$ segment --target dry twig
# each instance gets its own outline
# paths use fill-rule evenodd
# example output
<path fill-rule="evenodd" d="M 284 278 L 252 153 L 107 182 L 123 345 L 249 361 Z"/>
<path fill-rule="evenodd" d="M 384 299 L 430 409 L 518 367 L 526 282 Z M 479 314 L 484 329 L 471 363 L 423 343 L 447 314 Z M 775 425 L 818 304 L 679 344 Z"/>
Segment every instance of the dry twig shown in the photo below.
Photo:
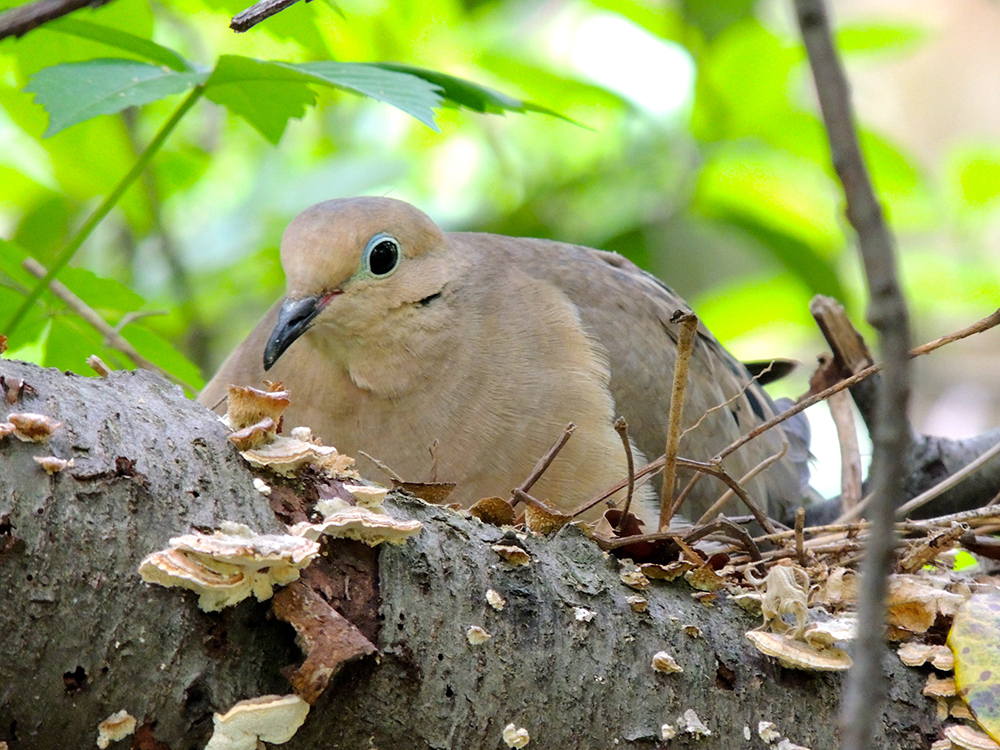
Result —
<path fill-rule="evenodd" d="M 677 456 L 681 434 L 683 409 L 688 370 L 698 326 L 698 318 L 693 312 L 684 312 L 674 315 L 672 322 L 679 323 L 680 327 L 669 411 L 665 452 L 664 474 L 661 495 L 659 531 L 668 528 L 674 511 L 672 504 L 677 464 Z"/>
<path fill-rule="evenodd" d="M 49 283 L 49 289 L 71 309 L 105 337 L 105 344 L 125 355 L 139 367 L 153 372 L 170 381 L 180 385 L 193 393 L 198 389 L 142 356 L 120 333 L 111 326 L 95 311 L 59 281 L 54 280 Z M 32 258 L 26 258 L 22 263 L 23 267 L 37 278 L 44 278 L 47 272 L 44 267 Z"/>

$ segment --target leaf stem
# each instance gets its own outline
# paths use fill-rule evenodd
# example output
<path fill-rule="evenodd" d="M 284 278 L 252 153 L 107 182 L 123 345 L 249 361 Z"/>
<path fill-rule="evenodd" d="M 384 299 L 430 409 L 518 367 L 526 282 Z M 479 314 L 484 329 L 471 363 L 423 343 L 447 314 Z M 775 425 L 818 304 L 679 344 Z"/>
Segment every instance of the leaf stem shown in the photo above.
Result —
<path fill-rule="evenodd" d="M 27 312 L 56 276 L 68 263 L 97 226 L 118 202 L 126 191 L 145 169 L 182 118 L 204 93 L 204 86 L 196 86 L 162 126 L 146 148 L 139 156 L 131 169 L 119 182 L 51 264 L 48 271 L 34 287 L 8 322 L 6 328 L 6 336 L 11 336 L 22 321 Z"/>

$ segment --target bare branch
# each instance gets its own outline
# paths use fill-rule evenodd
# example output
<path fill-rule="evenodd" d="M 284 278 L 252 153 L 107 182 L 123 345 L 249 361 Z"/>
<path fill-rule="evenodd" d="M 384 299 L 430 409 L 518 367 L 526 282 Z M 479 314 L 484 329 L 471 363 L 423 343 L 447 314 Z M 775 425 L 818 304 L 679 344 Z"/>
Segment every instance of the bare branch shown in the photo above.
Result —
<path fill-rule="evenodd" d="M 289 7 L 295 4 L 299 0 L 261 0 L 250 7 L 242 11 L 232 18 L 230 28 L 234 31 L 240 33 L 245 32 L 259 23 Z"/>
<path fill-rule="evenodd" d="M 897 276 L 893 239 L 883 219 L 882 210 L 874 192 L 855 129 L 847 81 L 836 53 L 823 0 L 795 0 L 797 17 L 813 73 L 825 126 L 830 142 L 833 165 L 844 188 L 847 216 L 856 232 L 869 290 L 869 320 L 879 333 L 886 374 L 879 392 L 878 419 L 873 436 L 874 452 L 872 473 L 875 496 L 871 512 L 872 530 L 867 542 L 858 612 L 859 624 L 856 658 L 847 680 L 841 714 L 842 748 L 857 750 L 871 746 L 885 688 L 879 661 L 883 647 L 885 597 L 895 541 L 894 512 L 905 500 L 903 484 L 910 433 L 906 414 L 909 392 L 909 327 L 907 310 Z"/>
<path fill-rule="evenodd" d="M 111 0 L 34 0 L 36 1 L 12 8 L 0 14 L 0 40 L 11 36 L 20 37 L 50 21 L 60 18 L 82 8 L 89 7 L 100 7 Z"/>

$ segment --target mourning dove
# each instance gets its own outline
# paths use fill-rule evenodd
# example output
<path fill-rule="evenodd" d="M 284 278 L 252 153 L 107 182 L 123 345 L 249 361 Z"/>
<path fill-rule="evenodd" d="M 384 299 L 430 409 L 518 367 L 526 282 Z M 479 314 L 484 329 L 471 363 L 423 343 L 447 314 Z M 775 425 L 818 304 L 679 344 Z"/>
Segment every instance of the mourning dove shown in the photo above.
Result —
<path fill-rule="evenodd" d="M 288 226 L 281 245 L 281 262 L 287 278 L 287 293 L 228 358 L 200 396 L 201 403 L 217 407 L 230 384 L 260 386 L 264 378 L 282 382 L 292 395 L 284 424 L 309 426 L 324 442 L 345 453 L 369 452 L 411 482 L 429 478 L 431 444 L 436 440 L 436 480 L 458 483 L 451 499 L 466 506 L 485 496 L 504 496 L 521 483 L 570 421 L 578 428 L 531 493 L 559 509 L 570 509 L 627 476 L 626 455 L 612 423 L 619 414 L 627 420 L 637 467 L 663 453 L 678 331 L 669 319 L 686 305 L 670 288 L 619 255 L 558 242 L 475 233 L 443 233 L 428 216 L 407 203 L 382 197 L 329 200 L 307 209 Z M 689 428 L 710 409 L 723 403 L 680 441 L 680 456 L 705 461 L 776 412 L 773 402 L 738 362 L 701 326 L 689 369 L 683 425 Z M 802 451 L 780 459 L 745 489 L 774 516 L 802 498 Z M 783 447 L 784 434 L 780 428 L 765 432 L 723 463 L 736 479 Z M 695 519 L 725 490 L 716 479 L 703 478 L 682 510 Z M 656 492 L 647 484 L 632 509 L 654 531 L 658 509 Z M 691 476 L 681 470 L 678 487 Z"/>

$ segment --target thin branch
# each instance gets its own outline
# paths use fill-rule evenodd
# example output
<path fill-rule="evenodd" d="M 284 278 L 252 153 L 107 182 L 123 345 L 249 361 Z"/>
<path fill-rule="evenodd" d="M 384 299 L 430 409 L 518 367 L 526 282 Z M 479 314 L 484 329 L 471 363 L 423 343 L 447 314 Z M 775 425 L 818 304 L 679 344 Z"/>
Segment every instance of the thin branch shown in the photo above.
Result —
<path fill-rule="evenodd" d="M 196 86 L 162 126 L 128 172 L 117 184 L 76 234 L 54 260 L 44 278 L 38 282 L 6 324 L 6 333 L 9 337 L 16 329 L 34 303 L 57 275 L 73 257 L 95 228 L 118 202 L 125 192 L 146 168 L 181 119 L 203 94 L 204 86 Z"/>
<path fill-rule="evenodd" d="M 625 503 L 622 508 L 622 515 L 615 530 L 620 534 L 624 528 L 629 513 L 635 486 L 634 459 L 631 444 L 628 435 L 628 425 L 623 417 L 618 417 L 614 423 L 614 427 L 621 437 L 627 461 L 628 481 L 628 486 Z"/>
<path fill-rule="evenodd" d="M 980 468 L 986 463 L 1000 453 L 1000 443 L 998 443 L 971 462 L 923 493 L 913 498 L 899 507 L 896 511 L 897 516 L 904 517 L 909 513 L 924 505 L 959 483 Z"/>
<path fill-rule="evenodd" d="M 820 106 L 829 140 L 833 164 L 845 192 L 847 217 L 856 232 L 869 290 L 869 319 L 879 334 L 886 372 L 879 394 L 878 418 L 873 437 L 874 451 L 872 474 L 876 497 L 871 512 L 872 528 L 867 540 L 858 610 L 859 627 L 855 662 L 848 676 L 841 712 L 842 747 L 846 750 L 861 750 L 870 746 L 886 688 L 879 660 L 883 646 L 887 583 L 895 543 L 894 510 L 906 501 L 903 488 L 909 433 L 906 413 L 909 393 L 909 324 L 905 302 L 898 282 L 893 239 L 883 219 L 882 210 L 874 192 L 855 129 L 847 80 L 837 56 L 823 0 L 795 0 L 797 17 L 816 84 Z"/>
<path fill-rule="evenodd" d="M 856 506 L 861 499 L 862 489 L 862 471 L 859 439 L 850 397 L 847 393 L 841 392 L 831 396 L 828 403 L 837 433 L 841 456 L 841 510 L 847 511 Z"/>
<path fill-rule="evenodd" d="M 20 37 L 50 21 L 55 20 L 85 7 L 100 7 L 111 0 L 36 0 L 29 3 L 12 8 L 0 14 L 0 40 L 11 36 Z"/>
<path fill-rule="evenodd" d="M 526 494 L 548 468 L 575 431 L 576 425 L 571 422 L 565 428 L 561 435 L 536 464 L 527 477 L 517 489 L 511 491 L 513 501 L 511 505 L 516 506 L 518 500 L 516 490 Z"/>
<path fill-rule="evenodd" d="M 104 336 L 104 342 L 107 346 L 124 354 L 140 368 L 154 372 L 166 379 L 187 389 L 194 394 L 198 389 L 144 357 L 114 328 L 109 324 L 94 310 L 59 281 L 53 279 L 49 285 L 50 291 L 64 302 L 73 311 Z M 45 268 L 31 257 L 23 260 L 22 265 L 26 270 L 37 278 L 45 278 L 47 272 Z"/>
<path fill-rule="evenodd" d="M 230 28 L 234 31 L 240 33 L 245 32 L 259 23 L 295 4 L 299 0 L 261 0 L 250 7 L 242 11 L 232 18 Z"/>
<path fill-rule="evenodd" d="M 745 486 L 757 476 L 786 455 L 789 445 L 787 440 L 782 443 L 782 448 L 779 452 L 768 457 L 752 468 L 738 480 L 739 486 Z M 732 490 L 727 490 L 710 508 L 703 513 L 696 523 L 697 526 L 706 523 L 730 501 L 734 494 Z M 677 502 L 683 502 L 683 492 L 678 498 Z"/>
<path fill-rule="evenodd" d="M 692 312 L 683 312 L 673 317 L 671 321 L 680 325 L 669 412 L 666 438 L 664 474 L 661 493 L 661 509 L 658 529 L 662 531 L 669 527 L 673 511 L 672 504 L 677 464 L 677 456 L 681 434 L 683 409 L 688 371 L 698 325 L 698 317 Z"/>

